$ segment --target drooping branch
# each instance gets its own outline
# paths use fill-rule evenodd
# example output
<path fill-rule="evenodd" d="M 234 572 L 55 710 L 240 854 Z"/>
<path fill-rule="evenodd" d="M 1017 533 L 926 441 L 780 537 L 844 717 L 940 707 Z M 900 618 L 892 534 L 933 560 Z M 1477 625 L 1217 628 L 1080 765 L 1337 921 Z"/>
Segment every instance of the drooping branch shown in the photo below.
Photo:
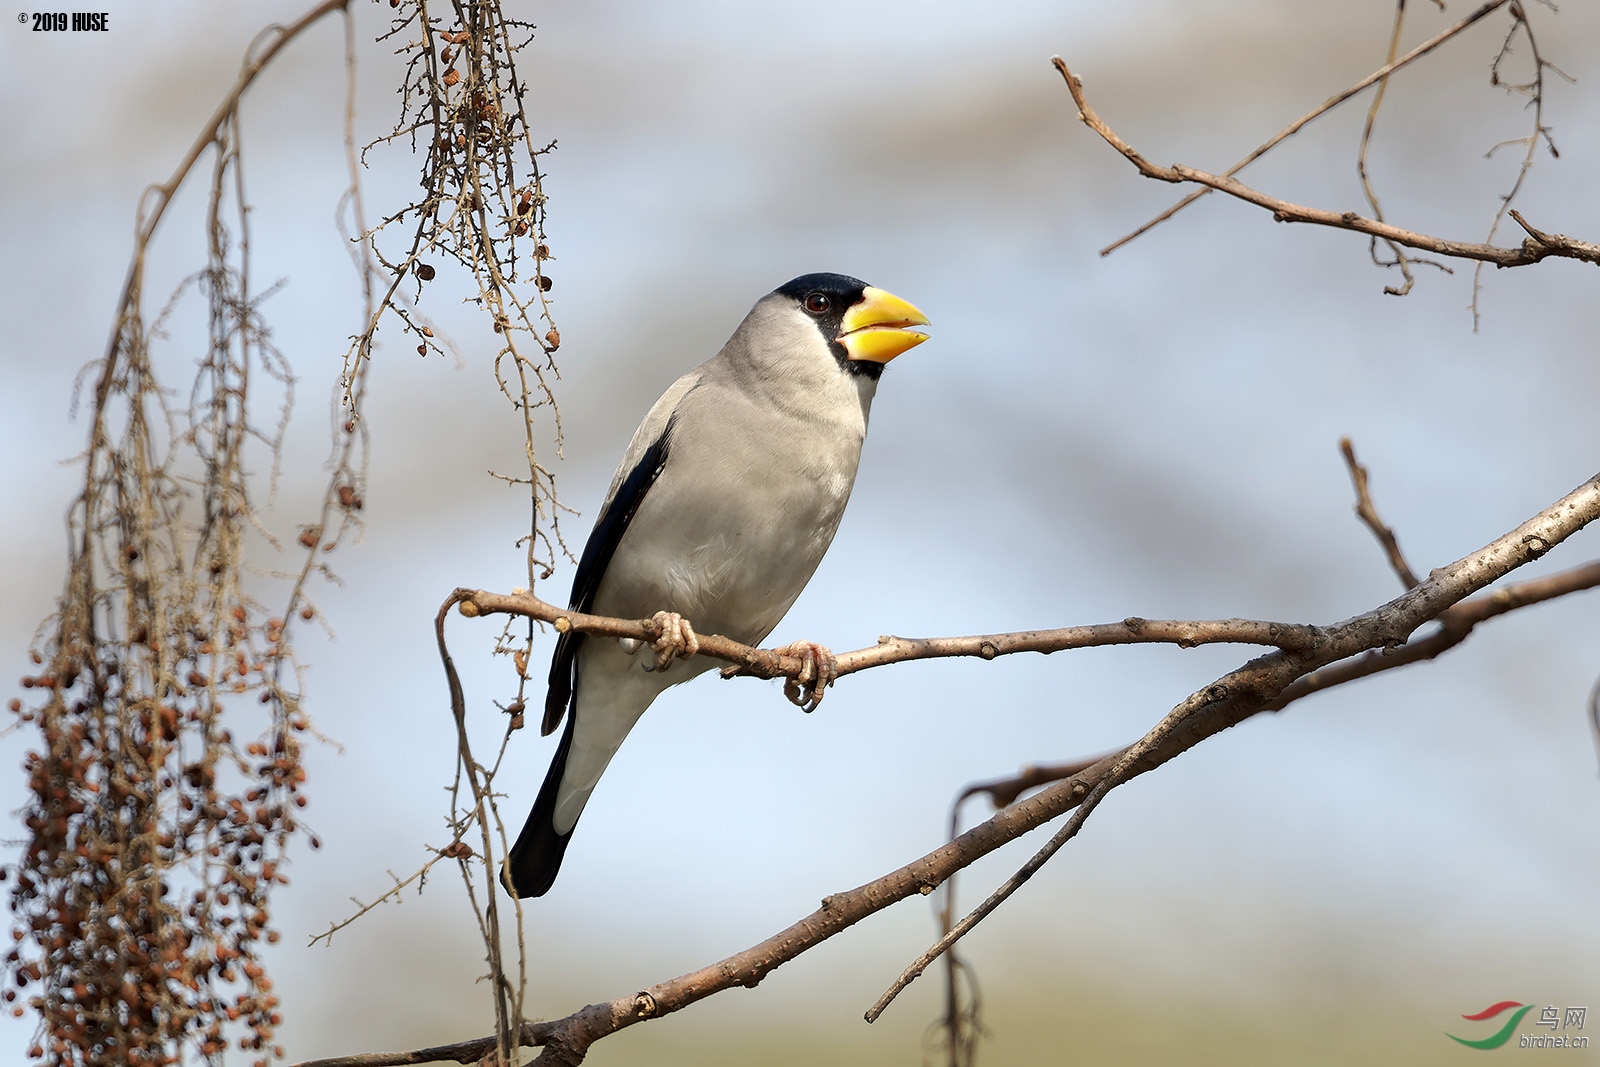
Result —
<path fill-rule="evenodd" d="M 1441 644 L 1431 635 L 1412 640 L 1410 635 L 1433 619 L 1454 632 L 1515 608 L 1600 585 L 1600 562 L 1489 592 L 1480 592 L 1518 567 L 1536 559 L 1600 515 L 1600 475 L 1502 537 L 1431 574 L 1415 588 L 1370 611 L 1329 627 L 1301 629 L 1315 638 L 1297 649 L 1278 649 L 1249 662 L 1186 698 L 1139 742 L 1006 807 L 945 845 L 865 885 L 826 897 L 818 910 L 759 944 L 710 965 L 636 993 L 591 1005 L 563 1018 L 522 1027 L 522 1044 L 545 1047 L 536 1064 L 576 1064 L 596 1041 L 635 1023 L 671 1014 L 726 988 L 755 986 L 774 969 L 878 911 L 908 897 L 928 893 L 974 860 L 1173 758 L 1208 737 L 1263 711 L 1276 710 L 1311 692 L 1439 654 L 1466 636 Z M 493 1037 L 438 1048 L 308 1061 L 299 1067 L 382 1067 L 442 1060 L 469 1062 L 495 1048 Z M 643 623 L 601 619 L 551 609 L 585 632 L 646 639 Z M 1005 898 L 1001 894 L 966 918 L 901 976 L 900 988 Z M 479 609 L 523 611 L 533 606 L 519 597 L 496 601 L 460 589 L 452 600 Z M 1299 684 L 1355 658 L 1374 665 L 1340 678 L 1324 673 L 1320 685 Z M 1083 820 L 1077 819 L 1056 836 L 1064 841 Z M 1008 881 L 1005 896 L 1027 878 Z M 1030 874 L 1048 855 L 1030 860 Z"/>
<path fill-rule="evenodd" d="M 260 312 L 265 293 L 252 287 L 250 209 L 245 187 L 241 103 L 274 58 L 347 2 L 326 0 L 292 23 L 271 26 L 253 41 L 234 81 L 167 179 L 141 194 L 129 259 L 103 358 L 82 371 L 93 375 L 87 445 L 76 460 L 82 485 L 66 512 L 66 580 L 55 610 L 37 629 L 29 656 L 40 672 L 21 679 L 28 696 L 7 702 L 29 744 L 19 855 L 5 869 L 13 935 L 0 974 L 7 1011 L 37 1017 L 27 1060 L 62 1065 L 175 1062 L 180 1055 L 218 1060 L 229 1045 L 274 1056 L 279 1001 L 261 960 L 265 945 L 280 939 L 270 911 L 291 840 L 304 833 L 302 732 L 310 728 L 296 683 L 292 620 L 316 617 L 309 603 L 276 616 L 262 605 L 246 554 L 253 537 L 274 542 L 258 508 L 251 470 L 263 450 L 275 478 L 295 381 Z M 203 263 L 180 283 L 158 319 L 146 319 L 145 262 L 171 205 L 185 187 L 197 195 Z M 186 389 L 168 378 L 158 352 L 177 307 L 191 293 L 201 302 L 202 341 L 187 353 L 193 376 Z M 261 400 L 262 375 L 276 383 L 276 402 Z M 276 408 L 276 425 L 261 422 L 262 408 Z"/>

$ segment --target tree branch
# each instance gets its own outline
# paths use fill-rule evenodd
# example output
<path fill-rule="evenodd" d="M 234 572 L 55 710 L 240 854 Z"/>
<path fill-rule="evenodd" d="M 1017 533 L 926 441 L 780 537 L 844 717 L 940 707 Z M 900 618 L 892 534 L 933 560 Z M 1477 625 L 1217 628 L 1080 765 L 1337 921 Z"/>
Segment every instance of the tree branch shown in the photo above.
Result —
<path fill-rule="evenodd" d="M 1215 643 L 1254 644 L 1290 650 L 1308 649 L 1321 638 L 1316 626 L 1243 619 L 1201 620 L 1152 620 L 1129 616 L 1121 622 L 971 636 L 925 638 L 881 637 L 876 645 L 837 655 L 839 677 L 887 664 L 933 658 L 972 657 L 988 660 L 1025 651 L 1046 654 L 1069 649 L 1144 643 L 1167 643 L 1186 648 Z M 525 591 L 503 594 L 458 587 L 445 602 L 441 612 L 455 606 L 467 618 L 493 614 L 516 615 L 552 624 L 559 634 L 574 631 L 600 636 L 654 642 L 661 633 L 653 619 L 626 619 L 589 614 L 555 606 Z M 801 658 L 751 646 L 721 635 L 697 633 L 700 654 L 730 663 L 726 677 L 795 678 L 807 666 Z"/>
<path fill-rule="evenodd" d="M 772 970 L 874 913 L 912 895 L 925 894 L 980 857 L 1186 751 L 1204 739 L 1262 711 L 1276 710 L 1311 692 L 1436 655 L 1461 641 L 1476 623 L 1528 604 L 1600 585 L 1600 561 L 1474 597 L 1476 593 L 1545 552 L 1600 516 L 1599 474 L 1511 532 L 1431 574 L 1415 588 L 1370 611 L 1326 628 L 1297 628 L 1315 639 L 1296 650 L 1278 649 L 1245 664 L 1182 701 L 1137 743 L 1007 807 L 934 851 L 865 885 L 824 898 L 820 909 L 753 947 L 644 991 L 587 1006 L 564 1018 L 521 1027 L 521 1044 L 545 1046 L 535 1064 L 578 1064 L 595 1041 L 637 1022 L 670 1014 L 732 986 L 754 987 Z M 309 1061 L 298 1067 L 380 1067 L 436 1061 L 470 1062 L 495 1046 L 493 1037 L 428 1049 Z M 1048 845 L 1000 894 L 971 915 L 917 961 L 924 967 L 1000 902 L 1055 850 Z M 642 623 L 587 616 L 542 605 L 573 628 L 616 636 L 647 637 Z M 544 618 L 532 610 L 543 603 L 525 595 L 500 598 L 459 589 L 448 602 Z M 1410 642 L 1412 632 L 1435 619 L 1452 639 L 1441 642 L 1436 634 Z M 1063 844 L 1084 820 L 1077 817 L 1056 834 Z M 915 963 L 899 986 L 914 978 Z"/>
<path fill-rule="evenodd" d="M 1208 737 L 1264 710 L 1276 710 L 1288 703 L 1283 698 L 1294 683 L 1317 669 L 1361 653 L 1370 661 L 1376 650 L 1404 646 L 1415 628 L 1445 615 L 1468 595 L 1538 557 L 1600 515 L 1600 478 L 1599 474 L 1543 512 L 1479 551 L 1432 572 L 1428 579 L 1385 605 L 1326 629 L 1326 641 L 1319 647 L 1299 652 L 1278 651 L 1259 657 L 1188 697 L 1134 745 L 1091 769 L 1092 773 L 1111 761 L 1114 765 L 1082 795 L 1081 808 L 1035 856 L 905 970 L 867 1014 L 869 1022 L 947 948 L 998 907 L 1077 832 L 1095 805 L 1113 788 L 1164 763 Z M 1517 597 L 1507 589 L 1482 607 L 1462 614 L 1467 620 L 1478 610 L 1486 617 L 1507 611 Z M 1543 580 L 1539 593 L 1562 588 L 1577 571 Z M 1594 584 L 1595 576 L 1582 573 L 1579 589 Z M 1432 656 L 1463 639 L 1457 638 L 1433 652 Z"/>
<path fill-rule="evenodd" d="M 1490 0 L 1479 8 L 1452 26 L 1419 45 L 1403 56 L 1388 63 L 1289 124 L 1226 171 L 1225 176 L 1231 177 L 1261 157 L 1314 120 L 1337 107 L 1374 84 L 1387 80 L 1390 75 L 1425 55 L 1512 0 Z M 1103 257 L 1145 233 L 1211 192 L 1211 188 L 1202 188 L 1192 193 L 1132 232 L 1100 250 L 1099 255 Z M 1065 68 L 1060 57 L 1053 57 L 1053 64 L 1065 74 Z"/>
<path fill-rule="evenodd" d="M 1357 461 L 1350 437 L 1342 437 L 1339 443 L 1357 495 L 1355 510 L 1357 515 L 1379 542 L 1385 553 L 1392 568 L 1406 589 L 1415 588 L 1419 583 L 1399 547 L 1394 531 L 1382 521 L 1370 497 L 1367 469 Z"/>
<path fill-rule="evenodd" d="M 1059 56 L 1051 60 L 1061 73 L 1077 105 L 1080 119 L 1127 159 L 1146 177 L 1175 184 L 1192 183 L 1221 191 L 1271 212 L 1275 221 L 1313 224 L 1362 233 L 1401 245 L 1450 257 L 1480 261 L 1502 267 L 1528 266 L 1548 258 L 1567 258 L 1600 265 L 1600 245 L 1557 234 L 1544 234 L 1523 223 L 1529 234 L 1517 248 L 1451 240 L 1410 231 L 1351 212 L 1335 212 L 1300 205 L 1270 196 L 1226 175 L 1216 175 L 1180 164 L 1164 167 L 1152 164 L 1111 129 L 1094 111 L 1083 94 L 1081 80 L 1072 74 Z"/>

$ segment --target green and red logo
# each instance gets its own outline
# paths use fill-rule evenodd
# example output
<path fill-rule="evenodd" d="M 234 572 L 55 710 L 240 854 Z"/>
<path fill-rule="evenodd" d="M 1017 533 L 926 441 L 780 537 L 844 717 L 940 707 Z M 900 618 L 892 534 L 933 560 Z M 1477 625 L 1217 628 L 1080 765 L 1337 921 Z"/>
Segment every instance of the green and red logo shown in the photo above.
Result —
<path fill-rule="evenodd" d="M 1461 1016 L 1468 1021 L 1482 1021 L 1494 1018 L 1505 1012 L 1516 1010 L 1497 1032 L 1485 1038 L 1472 1040 L 1447 1033 L 1447 1037 L 1468 1047 L 1483 1050 L 1497 1049 L 1505 1045 L 1516 1031 L 1524 1016 L 1531 1010 L 1533 1006 L 1507 1000 L 1496 1003 L 1479 1012 Z"/>

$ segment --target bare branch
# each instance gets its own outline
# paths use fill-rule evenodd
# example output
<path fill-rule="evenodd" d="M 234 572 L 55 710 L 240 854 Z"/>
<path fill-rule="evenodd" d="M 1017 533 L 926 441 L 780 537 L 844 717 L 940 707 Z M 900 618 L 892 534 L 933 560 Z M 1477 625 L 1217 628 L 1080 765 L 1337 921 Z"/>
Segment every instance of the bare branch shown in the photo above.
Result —
<path fill-rule="evenodd" d="M 1600 562 L 1472 597 L 1513 570 L 1536 559 L 1600 515 L 1599 474 L 1517 528 L 1480 549 L 1432 573 L 1414 589 L 1366 613 L 1318 630 L 1315 642 L 1299 650 L 1276 650 L 1247 663 L 1184 700 L 1139 742 L 1013 804 L 929 854 L 858 888 L 826 897 L 818 911 L 749 949 L 641 992 L 590 1005 L 566 1017 L 521 1028 L 522 1044 L 546 1046 L 536 1064 L 579 1063 L 593 1042 L 637 1022 L 670 1014 L 726 988 L 757 985 L 770 971 L 870 915 L 912 895 L 924 895 L 983 855 L 1187 751 L 1203 740 L 1260 712 L 1277 710 L 1310 692 L 1436 655 L 1460 642 L 1475 623 L 1531 603 L 1600 585 Z M 492 1049 L 493 1038 L 433 1049 L 304 1063 L 299 1067 L 383 1067 L 445 1059 L 471 1063 L 467 1053 Z M 643 624 L 555 611 L 586 632 L 644 638 Z M 982 916 L 975 911 L 918 961 L 924 967 Z M 482 602 L 495 610 L 523 612 L 534 605 L 520 596 Z M 1431 620 L 1438 620 L 1450 639 L 1434 634 L 1408 643 L 1411 633 Z M 1013 890 L 1049 856 L 1043 854 L 1006 884 Z M 459 589 L 440 613 L 456 602 L 479 605 L 478 594 Z M 1056 834 L 1064 842 L 1084 820 L 1076 818 Z M 1340 678 L 1328 669 L 1348 666 L 1340 660 L 1361 665 Z M 452 698 L 459 698 L 459 681 L 451 674 Z"/>
<path fill-rule="evenodd" d="M 1439 629 L 1392 649 L 1372 650 L 1358 657 L 1311 672 L 1285 688 L 1278 698 L 1264 706 L 1262 710 L 1276 711 L 1311 693 L 1412 663 L 1434 658 L 1464 641 L 1478 623 L 1515 609 L 1600 586 L 1600 560 L 1552 575 L 1507 586 L 1481 594 L 1454 606 L 1438 616 Z"/>
<path fill-rule="evenodd" d="M 1131 616 L 1122 622 L 973 636 L 929 638 L 881 637 L 877 645 L 837 655 L 839 677 L 891 663 L 934 658 L 969 657 L 988 659 L 1023 652 L 1051 653 L 1068 649 L 1142 643 L 1166 643 L 1185 648 L 1214 643 L 1254 644 L 1292 650 L 1312 647 L 1320 638 L 1320 631 L 1313 626 L 1243 619 L 1205 620 L 1149 620 Z M 466 617 L 505 613 L 551 623 L 560 634 L 571 630 L 601 636 L 654 642 L 661 634 L 654 619 L 631 620 L 588 614 L 552 605 L 523 590 L 509 595 L 458 587 L 446 601 L 441 610 L 455 606 Z M 807 666 L 801 657 L 747 645 L 718 634 L 698 634 L 698 653 L 733 664 L 724 676 L 797 677 Z"/>
<path fill-rule="evenodd" d="M 1371 183 L 1367 165 L 1367 157 L 1373 131 L 1389 85 L 1390 75 L 1384 75 L 1380 80 L 1366 116 L 1357 157 L 1357 170 L 1363 192 L 1375 219 L 1381 223 L 1384 219 L 1380 203 Z M 1369 254 L 1375 265 L 1387 267 L 1399 267 L 1404 281 L 1400 287 L 1385 287 L 1385 293 L 1397 296 L 1406 296 L 1413 287 L 1415 279 L 1410 267 L 1410 259 L 1397 244 L 1384 240 L 1393 259 L 1381 260 L 1377 252 L 1377 237 L 1369 241 Z M 1405 11 L 1405 0 L 1397 0 L 1387 58 L 1388 66 L 1394 63 L 1404 23 Z M 1448 272 L 1448 267 L 1436 264 Z"/>
<path fill-rule="evenodd" d="M 1512 0 L 1491 0 L 1458 22 L 1399 58 L 1388 63 L 1291 123 L 1224 172 L 1224 176 L 1232 177 L 1317 118 L 1418 59 Z M 1099 255 L 1105 256 L 1152 229 L 1211 192 L 1211 188 L 1203 188 L 1192 193 L 1132 232 L 1100 250 Z M 1065 68 L 1059 56 L 1051 61 L 1065 74 Z"/>
<path fill-rule="evenodd" d="M 1516 176 L 1508 192 L 1502 195 L 1485 241 L 1492 242 L 1503 219 L 1517 196 L 1534 161 L 1538 146 L 1543 140 L 1554 157 L 1559 155 L 1544 123 L 1543 113 L 1544 91 L 1544 73 L 1547 68 L 1566 78 L 1567 76 L 1542 56 L 1526 11 L 1520 0 L 1512 0 L 1509 9 L 1512 20 L 1498 54 L 1491 64 L 1490 83 L 1513 93 L 1521 93 L 1527 97 L 1532 111 L 1532 130 L 1526 137 L 1496 145 L 1485 156 L 1491 156 L 1500 147 L 1507 144 L 1524 144 L 1525 152 Z M 1513 43 L 1520 31 L 1532 55 L 1533 69 L 1530 80 L 1524 83 L 1507 82 L 1502 75 L 1502 66 L 1511 54 Z M 1475 331 L 1478 324 L 1478 303 L 1483 263 L 1479 262 L 1474 271 L 1471 307 Z"/>
<path fill-rule="evenodd" d="M 1326 629 L 1326 644 L 1304 652 L 1277 651 L 1258 658 L 1189 696 L 1134 745 L 1106 761 L 1115 764 L 1091 786 L 1074 815 L 1041 850 L 979 906 L 909 966 L 866 1015 L 869 1022 L 947 948 L 1003 903 L 1076 833 L 1098 802 L 1113 788 L 1164 763 L 1204 739 L 1262 711 L 1282 708 L 1294 683 L 1322 667 L 1364 652 L 1369 662 L 1377 650 L 1405 645 L 1414 629 L 1435 618 L 1442 620 L 1466 596 L 1538 557 L 1600 515 L 1600 479 L 1598 475 L 1537 516 L 1479 551 L 1432 572 L 1426 581 L 1379 608 Z M 1574 571 L 1529 583 L 1524 596 L 1541 597 L 1600 583 L 1600 564 Z M 1500 614 L 1516 605 L 1517 593 L 1503 589 L 1463 615 L 1464 620 Z M 1438 649 L 1459 643 L 1459 637 Z"/>
<path fill-rule="evenodd" d="M 1092 110 L 1084 96 L 1080 79 L 1073 75 L 1058 56 L 1052 60 L 1062 75 L 1078 107 L 1080 119 L 1133 164 L 1144 176 L 1174 184 L 1193 183 L 1216 189 L 1271 212 L 1275 221 L 1308 223 L 1358 232 L 1449 257 L 1483 261 L 1501 267 L 1525 266 L 1550 258 L 1568 258 L 1600 265 L 1600 245 L 1558 235 L 1547 241 L 1532 233 L 1516 248 L 1450 240 L 1407 230 L 1350 212 L 1340 213 L 1302 206 L 1267 195 L 1229 176 L 1211 174 L 1178 163 L 1166 168 L 1151 163 L 1120 137 Z"/>
<path fill-rule="evenodd" d="M 1120 755 L 1125 749 L 1060 764 L 1026 765 L 1016 775 L 984 782 L 974 783 L 964 788 L 954 802 L 958 806 L 968 799 L 981 793 L 986 793 L 996 810 L 1013 804 L 1023 792 L 1069 778 L 1104 760 Z"/>
<path fill-rule="evenodd" d="M 1391 566 L 1405 588 L 1414 588 L 1420 583 L 1404 558 L 1392 529 L 1383 523 L 1370 497 L 1367 469 L 1357 462 L 1350 437 L 1342 437 L 1339 443 L 1357 495 L 1355 511 L 1383 548 Z"/>

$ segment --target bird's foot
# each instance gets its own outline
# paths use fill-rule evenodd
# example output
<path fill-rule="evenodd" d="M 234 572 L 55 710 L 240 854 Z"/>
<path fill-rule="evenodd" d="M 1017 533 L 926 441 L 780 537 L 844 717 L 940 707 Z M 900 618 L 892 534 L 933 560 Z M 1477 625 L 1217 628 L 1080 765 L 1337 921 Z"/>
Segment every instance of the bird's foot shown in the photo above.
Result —
<path fill-rule="evenodd" d="M 643 667 L 647 671 L 664 671 L 677 658 L 687 658 L 699 652 L 699 641 L 689 620 L 674 612 L 659 611 L 650 619 L 657 635 L 653 644 L 654 662 Z"/>
<path fill-rule="evenodd" d="M 784 692 L 788 699 L 808 714 L 822 702 L 825 688 L 834 684 L 838 674 L 837 658 L 829 649 L 819 644 L 802 640 L 775 650 L 780 654 L 801 659 L 804 665 L 798 674 L 786 676 Z"/>

